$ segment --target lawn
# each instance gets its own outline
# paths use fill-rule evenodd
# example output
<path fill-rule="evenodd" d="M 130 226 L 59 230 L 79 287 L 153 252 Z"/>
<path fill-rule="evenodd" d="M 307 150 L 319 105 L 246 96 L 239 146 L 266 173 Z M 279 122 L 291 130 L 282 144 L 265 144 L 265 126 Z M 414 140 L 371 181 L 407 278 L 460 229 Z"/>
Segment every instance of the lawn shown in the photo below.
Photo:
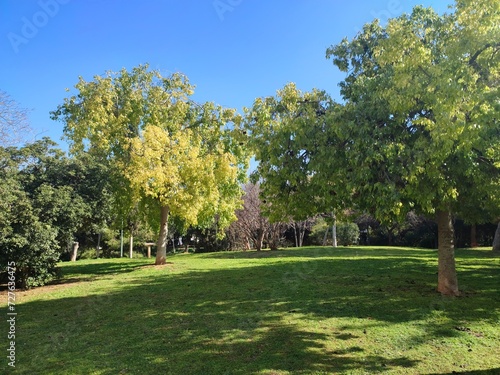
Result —
<path fill-rule="evenodd" d="M 437 281 L 437 252 L 432 250 L 393 248 L 352 247 L 348 248 L 309 248 L 256 252 L 236 252 L 205 254 L 181 254 L 170 257 L 166 266 L 152 266 L 153 259 L 103 259 L 61 264 L 62 278 L 54 285 L 17 293 L 16 358 L 16 374 L 270 374 L 453 374 L 500 374 L 500 258 L 493 258 L 487 249 L 457 250 L 457 266 L 462 297 L 443 297 L 434 291 Z M 1 369 L 6 369 L 8 360 L 4 357 Z M 2 298 L 1 307 L 5 307 L 7 298 Z"/>

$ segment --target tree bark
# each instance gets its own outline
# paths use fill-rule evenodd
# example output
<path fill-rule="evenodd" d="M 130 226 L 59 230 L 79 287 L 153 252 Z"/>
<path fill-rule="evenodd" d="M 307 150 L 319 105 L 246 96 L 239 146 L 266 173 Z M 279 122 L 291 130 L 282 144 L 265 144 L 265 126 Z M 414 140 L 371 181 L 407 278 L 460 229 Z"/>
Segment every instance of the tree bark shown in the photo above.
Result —
<path fill-rule="evenodd" d="M 494 238 L 493 245 L 493 249 L 492 249 L 495 254 L 500 254 L 500 222 L 499 222 Z"/>
<path fill-rule="evenodd" d="M 133 232 L 131 229 L 129 240 L 129 258 L 133 258 Z"/>
<path fill-rule="evenodd" d="M 333 220 L 332 229 L 332 244 L 335 249 L 338 245 L 337 240 L 337 225 L 336 216 L 333 212 L 332 215 Z"/>
<path fill-rule="evenodd" d="M 322 246 L 326 246 L 327 244 L 328 235 L 329 231 L 329 226 L 327 226 L 326 229 L 323 239 L 322 244 Z"/>
<path fill-rule="evenodd" d="M 471 227 L 471 242 L 470 244 L 471 248 L 474 248 L 478 247 L 477 238 L 477 228 L 475 224 L 472 224 Z"/>
<path fill-rule="evenodd" d="M 257 231 L 256 242 L 255 244 L 256 248 L 257 251 L 261 251 L 262 249 L 265 232 L 263 228 L 259 228 Z"/>
<path fill-rule="evenodd" d="M 460 294 L 459 293 L 457 277 L 455 265 L 454 248 L 454 231 L 452 219 L 452 215 L 450 211 L 440 211 L 437 213 L 438 229 L 438 284 L 437 291 L 444 295 L 457 296 Z"/>
<path fill-rule="evenodd" d="M 74 241 L 72 245 L 72 251 L 70 261 L 75 262 L 77 258 L 77 253 L 79 246 L 79 242 Z"/>
<path fill-rule="evenodd" d="M 166 256 L 168 240 L 168 228 L 169 206 L 161 206 L 161 216 L 160 231 L 158 240 L 157 245 L 157 251 L 155 265 L 161 265 L 166 264 Z"/>
<path fill-rule="evenodd" d="M 99 258 L 100 245 L 101 239 L 101 233 L 98 233 L 98 237 L 96 249 L 96 258 Z"/>

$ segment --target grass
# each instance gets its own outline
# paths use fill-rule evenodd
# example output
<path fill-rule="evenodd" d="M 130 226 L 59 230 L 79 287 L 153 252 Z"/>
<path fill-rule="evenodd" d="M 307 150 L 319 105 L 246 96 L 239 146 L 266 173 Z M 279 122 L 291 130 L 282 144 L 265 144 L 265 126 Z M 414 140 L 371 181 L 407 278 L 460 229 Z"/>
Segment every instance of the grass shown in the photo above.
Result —
<path fill-rule="evenodd" d="M 153 266 L 148 259 L 114 259 L 90 260 L 61 264 L 63 277 L 57 284 L 29 291 L 17 291 L 16 370 L 17 374 L 342 374 L 448 374 L 457 373 L 480 374 L 500 374 L 500 258 L 491 257 L 489 250 L 457 250 L 457 265 L 462 293 L 460 298 L 445 298 L 435 292 L 437 277 L 437 255 L 435 251 L 418 249 L 353 247 L 349 248 L 307 248 L 276 251 L 174 255 L 166 266 Z M 8 366 L 5 357 L 1 368 Z"/>

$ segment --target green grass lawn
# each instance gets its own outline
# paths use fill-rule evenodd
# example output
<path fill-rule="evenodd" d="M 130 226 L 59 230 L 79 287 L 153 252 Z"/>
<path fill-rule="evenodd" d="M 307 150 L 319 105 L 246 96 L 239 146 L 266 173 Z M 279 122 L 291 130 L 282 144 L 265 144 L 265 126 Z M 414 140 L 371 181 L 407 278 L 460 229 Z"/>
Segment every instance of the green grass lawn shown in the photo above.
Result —
<path fill-rule="evenodd" d="M 457 265 L 462 296 L 458 298 L 444 297 L 435 292 L 437 281 L 437 251 L 417 249 L 352 247 L 348 248 L 307 248 L 276 251 L 174 255 L 166 266 L 153 266 L 154 259 L 103 259 L 61 264 L 63 278 L 56 284 L 24 292 L 17 291 L 16 374 L 365 374 L 379 373 L 396 374 L 500 374 L 500 258 L 493 258 L 487 249 L 457 250 Z M 3 361 L 0 373 L 8 367 L 5 355 Z M 3 309 L 7 298 L 2 298 Z"/>

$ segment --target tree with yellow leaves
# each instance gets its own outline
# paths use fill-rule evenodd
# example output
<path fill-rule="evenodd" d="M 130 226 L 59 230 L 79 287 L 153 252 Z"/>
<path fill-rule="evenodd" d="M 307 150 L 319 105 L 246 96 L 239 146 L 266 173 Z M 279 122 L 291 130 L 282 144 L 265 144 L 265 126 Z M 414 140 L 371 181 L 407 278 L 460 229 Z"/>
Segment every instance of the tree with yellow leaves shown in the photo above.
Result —
<path fill-rule="evenodd" d="M 136 67 L 130 73 L 124 69 L 117 73 L 109 72 L 103 76 L 97 76 L 90 82 L 81 78 L 76 86 L 78 94 L 67 98 L 52 114 L 52 118 L 65 122 L 65 134 L 71 142 L 71 152 L 76 153 L 87 151 L 110 163 L 114 171 L 112 176 L 118 201 L 145 207 L 160 214 L 160 227 L 157 245 L 156 264 L 164 264 L 166 260 L 168 225 L 169 217 L 173 216 L 188 226 L 209 226 L 215 219 L 221 233 L 235 218 L 234 212 L 241 204 L 241 183 L 245 177 L 247 158 L 240 128 L 241 119 L 233 109 L 226 109 L 209 102 L 200 105 L 189 99 L 195 90 L 185 76 L 177 73 L 165 78 L 157 71 L 150 71 L 147 65 Z"/>

